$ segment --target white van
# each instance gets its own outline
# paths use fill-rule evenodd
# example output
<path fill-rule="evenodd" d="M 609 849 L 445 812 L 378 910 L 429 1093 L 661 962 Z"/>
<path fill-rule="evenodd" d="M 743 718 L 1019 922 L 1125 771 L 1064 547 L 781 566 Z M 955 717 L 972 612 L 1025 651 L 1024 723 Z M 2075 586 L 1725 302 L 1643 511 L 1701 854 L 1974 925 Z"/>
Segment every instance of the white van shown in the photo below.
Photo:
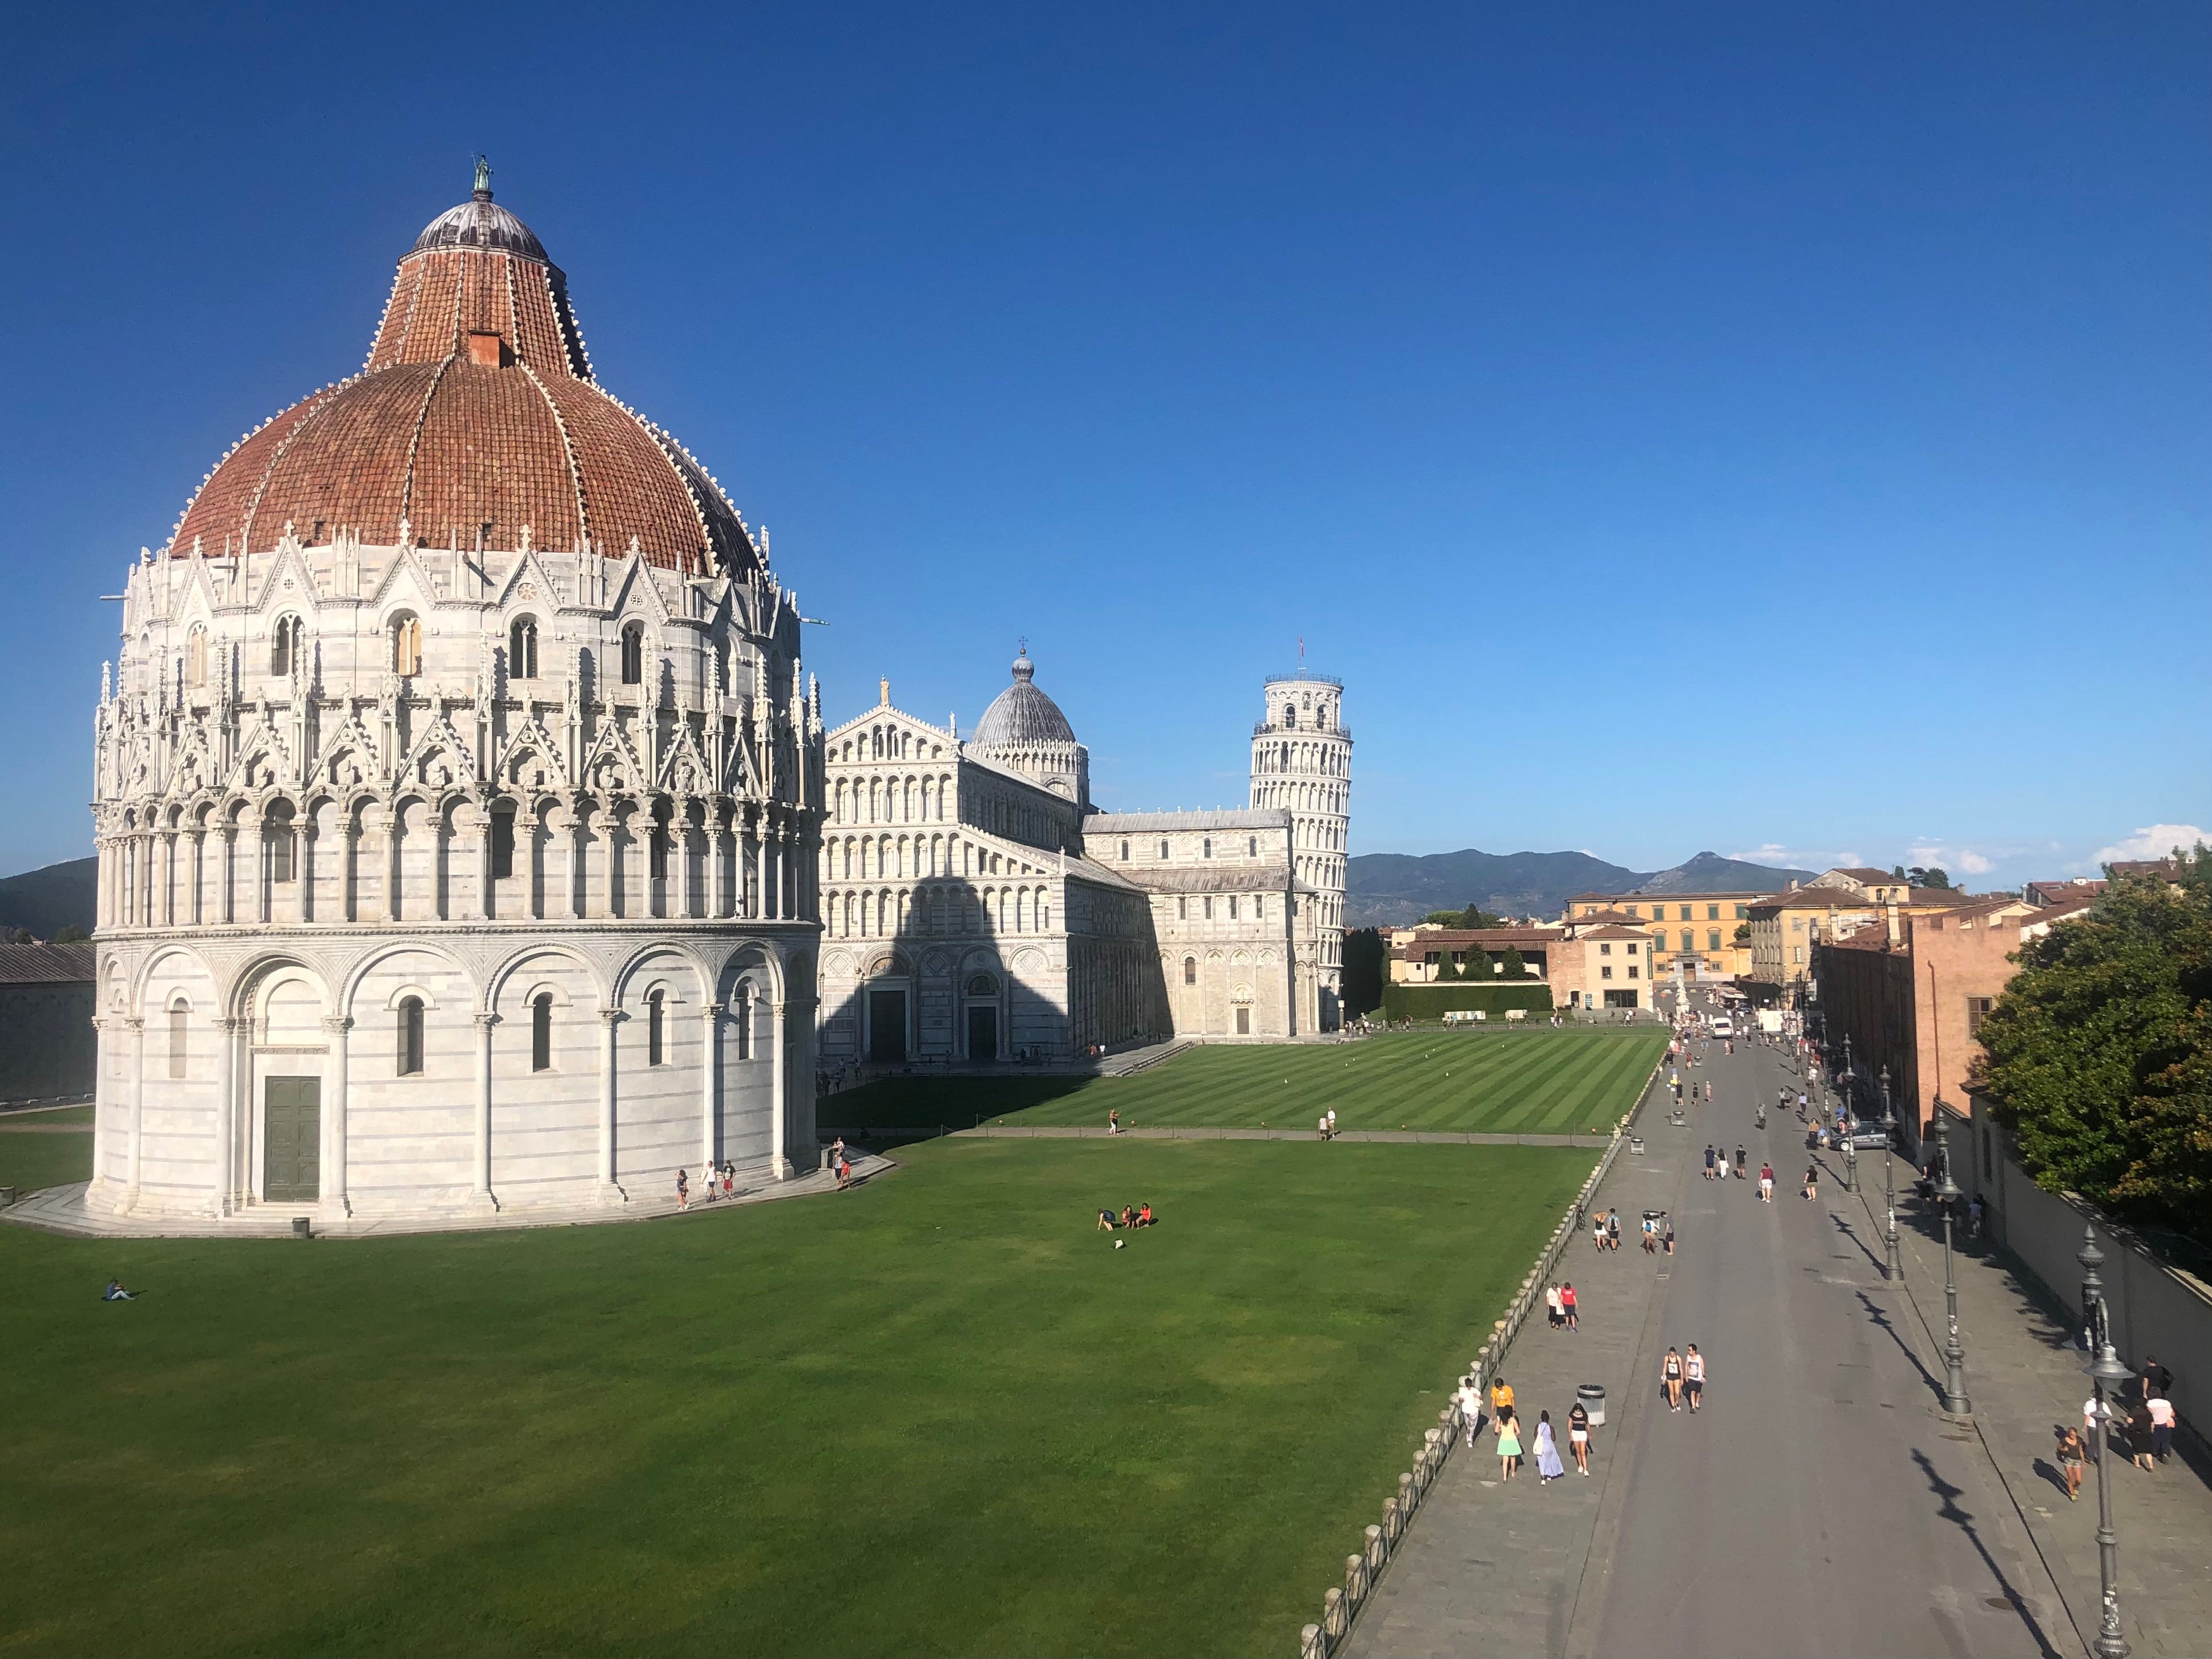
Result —
<path fill-rule="evenodd" d="M 1732 1038 L 1735 1034 L 1735 1027 L 1732 1018 L 1726 1015 L 1715 1016 L 1711 1024 L 1711 1033 L 1714 1037 L 1725 1039 Z"/>

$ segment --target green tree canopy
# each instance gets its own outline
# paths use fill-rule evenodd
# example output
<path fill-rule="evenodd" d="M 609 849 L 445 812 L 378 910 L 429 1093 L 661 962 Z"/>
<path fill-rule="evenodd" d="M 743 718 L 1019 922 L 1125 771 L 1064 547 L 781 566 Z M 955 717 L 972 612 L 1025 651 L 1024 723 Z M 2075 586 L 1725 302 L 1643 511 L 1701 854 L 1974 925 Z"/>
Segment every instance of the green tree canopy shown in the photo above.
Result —
<path fill-rule="evenodd" d="M 55 935 L 52 942 L 58 945 L 77 944 L 88 942 L 88 933 L 81 925 L 70 924 L 61 928 Z"/>
<path fill-rule="evenodd" d="M 1470 930 L 1499 927 L 1508 925 L 1505 917 L 1485 911 L 1475 902 L 1470 902 L 1462 913 L 1460 926 Z"/>
<path fill-rule="evenodd" d="M 1437 982 L 1456 981 L 1460 976 L 1456 968 L 1455 953 L 1448 949 L 1442 949 L 1439 952 L 1436 972 L 1434 977 Z"/>
<path fill-rule="evenodd" d="M 1977 1081 L 2016 1137 L 2027 1170 L 2048 1191 L 2074 1190 L 2120 1215 L 2176 1228 L 2212 1242 L 2212 854 L 2202 847 L 2184 859 L 2180 885 L 2144 878 L 2116 880 L 2090 913 L 2022 947 L 2017 972 L 1982 1024 Z"/>
<path fill-rule="evenodd" d="M 1465 956 L 1462 976 L 1468 979 L 1487 982 L 1494 977 L 1492 961 L 1486 952 L 1479 945 L 1470 944 Z"/>
<path fill-rule="evenodd" d="M 1422 919 L 1425 924 L 1448 927 L 1459 927 L 1462 922 L 1462 912 L 1446 909 L 1430 912 Z"/>
<path fill-rule="evenodd" d="M 1928 888 L 1947 890 L 1951 887 L 1951 881 L 1947 872 L 1940 866 L 1913 866 L 1905 874 L 1911 885 Z"/>
<path fill-rule="evenodd" d="M 1509 945 L 1500 958 L 1502 977 L 1510 981 L 1520 981 L 1528 977 L 1526 964 L 1517 948 Z"/>

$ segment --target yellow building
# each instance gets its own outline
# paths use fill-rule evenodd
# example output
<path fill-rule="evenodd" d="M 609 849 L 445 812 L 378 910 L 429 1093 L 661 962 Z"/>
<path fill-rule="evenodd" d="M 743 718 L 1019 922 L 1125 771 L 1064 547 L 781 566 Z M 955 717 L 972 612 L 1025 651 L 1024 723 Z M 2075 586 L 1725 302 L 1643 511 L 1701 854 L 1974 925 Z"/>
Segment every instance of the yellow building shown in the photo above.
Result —
<path fill-rule="evenodd" d="M 1652 939 L 1651 975 L 1662 981 L 1672 975 L 1678 963 L 1685 981 L 1747 976 L 1753 966 L 1749 930 L 1752 908 L 1775 896 L 1763 892 L 1728 891 L 1659 894 L 1581 894 L 1568 900 L 1563 919 L 1574 923 L 1606 923 L 1644 932 Z"/>

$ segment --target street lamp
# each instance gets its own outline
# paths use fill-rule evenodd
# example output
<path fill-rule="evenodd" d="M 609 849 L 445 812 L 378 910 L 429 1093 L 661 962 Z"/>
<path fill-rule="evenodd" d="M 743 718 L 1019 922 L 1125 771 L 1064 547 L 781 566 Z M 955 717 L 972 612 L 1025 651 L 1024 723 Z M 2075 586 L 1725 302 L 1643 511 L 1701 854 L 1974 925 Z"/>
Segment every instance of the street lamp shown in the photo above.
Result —
<path fill-rule="evenodd" d="M 1953 1249 L 1954 1208 L 1963 1194 L 1953 1178 L 1948 1150 L 1948 1126 L 1946 1109 L 1939 1095 L 1935 1102 L 1941 1180 L 1933 1191 L 1943 1214 L 1948 1336 L 1945 1349 L 1947 1370 L 1942 1404 L 1946 1413 L 1961 1416 L 1972 1414 L 1972 1405 L 1965 1389 L 1964 1356 L 1959 1332 L 1958 1307 Z"/>
<path fill-rule="evenodd" d="M 2132 1373 L 2119 1361 L 2110 1339 L 2109 1320 L 2099 1271 L 2106 1257 L 2097 1248 L 2093 1228 L 2085 1225 L 2085 1246 L 2076 1257 L 2086 1269 L 2082 1286 L 2086 1332 L 2095 1354 L 2086 1370 L 2093 1382 L 2094 1449 L 2098 1468 L 2100 1522 L 2096 1536 L 2100 1559 L 2101 1610 L 2099 1636 L 2091 1646 L 2100 1659 L 2126 1659 L 2131 1650 L 2122 1632 L 2117 1589 L 2117 1538 L 2112 1524 L 2110 1498 L 2111 1431 L 2106 1393 L 2128 1382 Z"/>
<path fill-rule="evenodd" d="M 1894 1126 L 1888 1072 L 1885 1063 L 1881 1073 L 1881 1081 L 1885 1139 L 1886 1258 L 1883 1269 L 1885 1279 L 1894 1282 L 1902 1279 L 1899 1236 L 1895 1211 L 1894 1177 Z"/>

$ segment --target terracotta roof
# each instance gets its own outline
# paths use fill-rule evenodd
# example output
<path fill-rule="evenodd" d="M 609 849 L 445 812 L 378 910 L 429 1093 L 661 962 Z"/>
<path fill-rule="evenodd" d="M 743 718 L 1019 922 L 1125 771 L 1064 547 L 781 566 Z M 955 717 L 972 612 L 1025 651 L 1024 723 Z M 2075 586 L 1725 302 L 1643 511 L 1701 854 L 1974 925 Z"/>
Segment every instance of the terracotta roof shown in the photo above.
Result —
<path fill-rule="evenodd" d="M 243 440 L 201 485 L 173 532 L 168 551 L 183 557 L 198 544 L 208 556 L 272 549 L 289 523 L 304 543 L 345 532 L 373 545 L 397 545 L 403 530 L 422 544 L 517 550 L 526 527 L 532 545 L 568 550 L 586 540 L 605 556 L 622 557 L 634 543 L 648 562 L 671 568 L 748 570 L 761 562 L 735 507 L 683 446 L 597 386 L 562 275 L 533 235 L 480 188 L 472 201 L 439 216 L 403 258 L 363 372 L 304 398 Z"/>
<path fill-rule="evenodd" d="M 95 976 L 94 949 L 90 944 L 35 945 L 0 945 L 0 984 L 50 984 L 93 981 Z"/>
<path fill-rule="evenodd" d="M 1753 910 L 1807 909 L 1877 911 L 1881 907 L 1877 902 L 1840 888 L 1802 888 L 1753 902 Z"/>
<path fill-rule="evenodd" d="M 1865 884 L 1893 884 L 1900 878 L 1892 872 L 1868 867 L 1838 867 L 1824 873 L 1841 875 Z"/>
<path fill-rule="evenodd" d="M 2108 884 L 2105 879 L 2076 878 L 2027 882 L 2024 889 L 2025 896 L 2041 904 L 2071 904 L 2079 900 L 2093 898 L 2104 893 Z"/>

